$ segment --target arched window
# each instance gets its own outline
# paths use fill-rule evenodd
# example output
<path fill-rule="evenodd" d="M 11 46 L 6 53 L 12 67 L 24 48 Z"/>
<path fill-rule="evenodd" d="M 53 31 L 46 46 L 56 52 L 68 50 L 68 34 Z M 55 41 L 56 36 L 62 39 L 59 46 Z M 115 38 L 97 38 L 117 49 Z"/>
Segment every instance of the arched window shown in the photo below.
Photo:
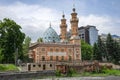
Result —
<path fill-rule="evenodd" d="M 53 60 L 53 56 L 50 56 L 50 60 Z"/>
<path fill-rule="evenodd" d="M 72 59 L 71 55 L 70 57 L 69 55 L 69 61 L 73 60 Z"/>
<path fill-rule="evenodd" d="M 42 56 L 42 61 L 45 61 L 45 56 Z"/>
<path fill-rule="evenodd" d="M 56 61 L 60 60 L 58 58 L 60 57 L 56 56 Z"/>
<path fill-rule="evenodd" d="M 61 49 L 61 52 L 64 52 L 64 49 Z"/>
<path fill-rule="evenodd" d="M 58 50 L 60 49 L 56 48 L 56 52 L 60 51 Z"/>
<path fill-rule="evenodd" d="M 50 67 L 52 67 L 52 64 L 50 64 Z"/>
<path fill-rule="evenodd" d="M 38 67 L 41 67 L 41 64 L 39 64 Z"/>
<path fill-rule="evenodd" d="M 61 60 L 64 60 L 64 56 L 62 56 Z"/>

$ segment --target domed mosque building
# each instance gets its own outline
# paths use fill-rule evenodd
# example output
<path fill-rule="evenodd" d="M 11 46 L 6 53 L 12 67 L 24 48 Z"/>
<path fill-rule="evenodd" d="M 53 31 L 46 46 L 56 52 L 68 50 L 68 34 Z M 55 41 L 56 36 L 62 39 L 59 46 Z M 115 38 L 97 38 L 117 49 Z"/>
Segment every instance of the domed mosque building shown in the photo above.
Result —
<path fill-rule="evenodd" d="M 50 26 L 44 33 L 42 39 L 43 37 L 43 42 L 52 42 L 50 43 L 55 42 L 53 43 L 57 42 L 60 42 L 60 38 L 58 34 L 56 32 L 51 26 L 51 23 Z"/>
<path fill-rule="evenodd" d="M 67 26 L 65 16 L 63 13 L 60 25 L 60 37 L 56 32 L 51 26 L 50 24 L 49 28 L 44 32 L 43 37 L 43 42 L 34 44 L 29 47 L 29 59 L 30 57 L 33 61 L 33 63 L 29 63 L 28 66 L 28 71 L 36 71 L 40 70 L 38 71 L 45 70 L 59 70 L 63 72 L 66 72 L 67 68 L 67 66 L 77 65 L 78 62 L 80 65 L 81 57 L 81 47 L 80 38 L 78 36 L 78 25 L 79 19 L 77 18 L 77 14 L 75 10 L 75 8 L 73 8 L 73 12 L 71 14 L 70 25 L 71 23 L 71 30 L 72 34 L 70 40 L 67 39 Z"/>

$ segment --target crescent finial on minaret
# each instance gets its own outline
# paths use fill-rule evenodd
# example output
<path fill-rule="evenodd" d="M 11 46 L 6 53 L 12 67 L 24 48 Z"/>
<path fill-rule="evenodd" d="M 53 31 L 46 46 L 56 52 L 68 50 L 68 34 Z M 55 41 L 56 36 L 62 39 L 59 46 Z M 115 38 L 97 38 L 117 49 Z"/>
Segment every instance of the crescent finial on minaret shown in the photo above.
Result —
<path fill-rule="evenodd" d="M 75 2 L 74 0 L 73 7 L 73 12 L 75 12 Z"/>
<path fill-rule="evenodd" d="M 64 12 L 63 10 L 63 14 L 62 17 L 65 18 Z"/>

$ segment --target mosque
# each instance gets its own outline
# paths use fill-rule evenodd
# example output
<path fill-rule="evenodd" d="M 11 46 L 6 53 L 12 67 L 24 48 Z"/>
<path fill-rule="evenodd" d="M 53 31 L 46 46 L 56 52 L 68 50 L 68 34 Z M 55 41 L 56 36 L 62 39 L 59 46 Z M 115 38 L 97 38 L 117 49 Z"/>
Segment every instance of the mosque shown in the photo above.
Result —
<path fill-rule="evenodd" d="M 51 26 L 50 24 L 50 27 L 44 32 L 43 41 L 44 42 L 38 43 L 40 42 L 33 43 L 35 44 L 30 45 L 29 50 L 29 58 L 32 58 L 33 59 L 33 63 L 29 63 L 27 69 L 30 71 L 50 70 L 54 70 L 58 69 L 62 71 L 65 71 L 66 67 L 66 65 L 72 65 L 77 61 L 81 61 L 81 44 L 80 39 L 78 35 L 78 24 L 79 20 L 77 16 L 77 14 L 75 8 L 73 8 L 71 15 L 70 23 L 71 25 L 71 30 L 72 34 L 69 40 L 67 38 L 67 26 L 65 16 L 63 13 L 60 25 L 60 37 L 56 32 Z"/>

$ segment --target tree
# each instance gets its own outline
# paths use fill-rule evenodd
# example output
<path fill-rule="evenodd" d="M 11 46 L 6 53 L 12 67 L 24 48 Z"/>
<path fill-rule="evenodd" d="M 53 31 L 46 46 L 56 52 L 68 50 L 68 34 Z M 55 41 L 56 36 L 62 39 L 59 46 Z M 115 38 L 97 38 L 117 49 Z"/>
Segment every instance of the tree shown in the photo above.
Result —
<path fill-rule="evenodd" d="M 43 39 L 41 37 L 37 39 L 37 42 L 43 42 Z"/>
<path fill-rule="evenodd" d="M 28 55 L 29 47 L 31 42 L 31 38 L 28 36 L 27 36 L 24 41 L 23 46 L 23 51 L 24 57 L 23 61 L 28 61 L 29 57 L 28 59 Z"/>
<path fill-rule="evenodd" d="M 114 51 L 112 55 L 113 62 L 117 64 L 120 64 L 120 46 L 118 42 L 116 41 L 115 40 L 113 45 L 114 45 L 113 49 Z"/>
<path fill-rule="evenodd" d="M 21 32 L 21 26 L 17 24 L 12 20 L 5 18 L 4 17 L 3 21 L 0 21 L 0 35 L 1 33 L 0 40 L 0 47 L 3 49 L 2 52 L 4 56 L 3 60 L 1 60 L 7 63 L 10 62 L 14 62 L 15 57 L 16 53 L 15 55 L 16 50 L 18 50 L 18 54 L 19 56 L 17 57 L 22 58 L 23 57 L 22 50 L 22 44 L 24 40 L 25 34 Z"/>
<path fill-rule="evenodd" d="M 82 60 L 91 60 L 93 55 L 93 53 L 92 46 L 86 43 L 84 42 L 86 41 L 81 40 L 81 50 L 82 56 Z"/>
<path fill-rule="evenodd" d="M 95 60 L 99 60 L 99 48 L 97 43 L 94 43 L 93 50 L 93 59 Z"/>
<path fill-rule="evenodd" d="M 103 61 L 104 61 L 104 58 L 105 60 L 107 55 L 106 54 L 106 47 L 104 43 L 101 39 L 99 35 L 98 40 L 98 44 L 97 42 L 98 48 L 98 52 L 99 52 L 98 56 L 99 56 L 98 60 Z"/>
<path fill-rule="evenodd" d="M 2 49 L 0 47 L 0 63 L 2 63 L 2 60 L 4 56 L 2 52 Z"/>
<path fill-rule="evenodd" d="M 107 35 L 106 46 L 107 56 L 107 60 L 111 62 L 113 60 L 112 56 L 114 52 L 114 47 L 113 49 L 114 45 L 114 39 L 113 41 L 112 37 L 110 33 Z"/>

